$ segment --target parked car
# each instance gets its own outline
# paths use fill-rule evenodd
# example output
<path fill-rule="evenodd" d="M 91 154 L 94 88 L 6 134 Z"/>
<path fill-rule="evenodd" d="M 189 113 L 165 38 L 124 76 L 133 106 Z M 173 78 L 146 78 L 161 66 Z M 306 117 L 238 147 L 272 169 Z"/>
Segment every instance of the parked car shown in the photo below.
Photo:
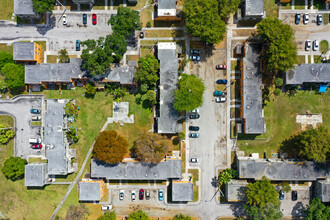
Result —
<path fill-rule="evenodd" d="M 40 144 L 33 144 L 30 146 L 34 149 L 41 149 L 42 147 L 42 145 Z"/>
<path fill-rule="evenodd" d="M 195 49 L 191 49 L 190 52 L 192 54 L 200 54 L 200 50 Z"/>
<path fill-rule="evenodd" d="M 280 190 L 279 194 L 279 198 L 280 200 L 284 200 L 284 197 L 285 195 L 283 190 Z"/>
<path fill-rule="evenodd" d="M 159 189 L 158 192 L 159 201 L 163 201 L 163 190 L 161 189 Z"/>
<path fill-rule="evenodd" d="M 87 14 L 83 14 L 83 24 L 86 25 L 87 23 Z"/>
<path fill-rule="evenodd" d="M 67 18 L 65 14 L 63 16 L 62 15 L 63 25 L 67 25 L 67 19 L 65 18 Z"/>
<path fill-rule="evenodd" d="M 298 198 L 297 191 L 292 191 L 292 201 L 296 201 Z"/>
<path fill-rule="evenodd" d="M 301 14 L 300 13 L 296 13 L 295 18 L 295 23 L 297 26 L 300 22 L 301 18 Z"/>
<path fill-rule="evenodd" d="M 198 55 L 192 55 L 191 57 L 190 55 L 190 60 L 195 61 L 200 61 L 200 56 Z"/>
<path fill-rule="evenodd" d="M 216 65 L 216 69 L 220 70 L 223 69 L 225 70 L 227 67 L 226 65 Z"/>
<path fill-rule="evenodd" d="M 220 79 L 215 82 L 218 84 L 227 84 L 228 81 L 225 79 Z"/>
<path fill-rule="evenodd" d="M 80 40 L 76 40 L 76 51 L 80 51 Z"/>
<path fill-rule="evenodd" d="M 313 51 L 315 51 L 319 50 L 319 44 L 318 40 L 314 40 L 313 43 Z"/>
<path fill-rule="evenodd" d="M 213 95 L 215 96 L 219 96 L 223 95 L 223 92 L 221 91 L 215 90 L 217 91 L 214 91 Z"/>
<path fill-rule="evenodd" d="M 305 50 L 308 51 L 310 50 L 311 46 L 311 42 L 312 41 L 308 40 L 305 42 Z"/>
<path fill-rule="evenodd" d="M 191 113 L 195 113 L 195 114 L 199 113 L 199 109 L 195 109 L 190 112 Z"/>
<path fill-rule="evenodd" d="M 323 21 L 323 15 L 317 15 L 317 25 L 321 25 Z"/>
<path fill-rule="evenodd" d="M 143 200 L 144 196 L 144 191 L 145 190 L 141 189 L 139 191 L 139 200 Z"/>
<path fill-rule="evenodd" d="M 218 97 L 215 99 L 216 103 L 221 103 L 226 101 L 226 97 Z"/>
<path fill-rule="evenodd" d="M 304 15 L 304 24 L 308 24 L 309 20 L 309 15 L 310 14 L 306 13 Z"/>
<path fill-rule="evenodd" d="M 190 161 L 192 163 L 198 163 L 199 161 L 199 159 L 197 158 L 191 158 Z"/>
<path fill-rule="evenodd" d="M 200 118 L 200 115 L 198 114 L 190 114 L 189 117 L 189 119 L 196 119 Z"/>
<path fill-rule="evenodd" d="M 29 143 L 32 144 L 41 144 L 41 139 L 33 138 L 29 138 Z"/>
<path fill-rule="evenodd" d="M 144 32 L 140 32 L 139 36 L 142 40 L 144 37 Z"/>
<path fill-rule="evenodd" d="M 199 133 L 190 133 L 189 136 L 189 138 L 199 138 L 200 134 L 199 136 Z"/>
<path fill-rule="evenodd" d="M 97 24 L 97 16 L 94 12 L 92 15 L 92 24 L 95 25 Z"/>
<path fill-rule="evenodd" d="M 145 194 L 146 200 L 149 200 L 150 198 L 150 191 L 148 190 L 146 190 Z"/>
<path fill-rule="evenodd" d="M 199 127 L 197 126 L 189 126 L 189 130 L 192 131 L 199 131 Z"/>
<path fill-rule="evenodd" d="M 123 200 L 124 198 L 124 190 L 120 190 L 119 197 L 120 200 Z"/>
<path fill-rule="evenodd" d="M 131 194 L 131 200 L 134 201 L 135 201 L 136 197 L 135 190 L 133 190 Z"/>
<path fill-rule="evenodd" d="M 32 121 L 40 121 L 41 120 L 41 116 L 32 116 Z"/>
<path fill-rule="evenodd" d="M 112 209 L 112 205 L 103 205 L 101 208 L 102 211 L 107 211 Z"/>
<path fill-rule="evenodd" d="M 39 109 L 30 109 L 30 112 L 34 114 L 40 114 L 41 112 L 41 110 Z"/>

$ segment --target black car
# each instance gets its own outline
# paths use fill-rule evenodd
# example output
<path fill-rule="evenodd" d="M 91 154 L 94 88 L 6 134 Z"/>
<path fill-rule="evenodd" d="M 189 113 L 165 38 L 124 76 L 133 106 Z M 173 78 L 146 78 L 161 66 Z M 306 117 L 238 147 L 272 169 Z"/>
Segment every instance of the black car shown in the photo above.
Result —
<path fill-rule="evenodd" d="M 83 24 L 86 25 L 87 23 L 87 14 L 83 14 Z"/>
<path fill-rule="evenodd" d="M 296 201 L 298 198 L 297 191 L 292 191 L 292 201 Z"/>
<path fill-rule="evenodd" d="M 192 131 L 199 131 L 199 127 L 197 126 L 189 126 L 189 130 Z"/>
<path fill-rule="evenodd" d="M 142 40 L 144 37 L 144 32 L 140 32 L 139 36 Z"/>
<path fill-rule="evenodd" d="M 200 115 L 198 114 L 190 114 L 189 117 L 189 119 L 199 119 L 200 117 Z"/>
<path fill-rule="evenodd" d="M 321 25 L 323 21 L 323 16 L 321 15 L 317 15 L 317 25 Z"/>
<path fill-rule="evenodd" d="M 296 13 L 295 18 L 295 24 L 299 25 L 298 24 L 300 23 L 301 17 L 300 13 Z"/>

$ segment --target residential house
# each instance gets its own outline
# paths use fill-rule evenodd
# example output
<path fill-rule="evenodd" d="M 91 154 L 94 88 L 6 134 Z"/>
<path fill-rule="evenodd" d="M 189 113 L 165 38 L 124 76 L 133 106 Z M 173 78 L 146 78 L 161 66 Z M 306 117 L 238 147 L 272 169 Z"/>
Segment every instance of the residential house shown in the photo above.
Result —
<path fill-rule="evenodd" d="M 47 164 L 45 163 L 31 163 L 26 165 L 25 166 L 25 175 L 24 173 L 25 181 L 25 186 L 28 187 L 42 187 L 46 184 L 48 175 L 47 174 Z"/>
<path fill-rule="evenodd" d="M 264 0 L 244 0 L 243 7 L 243 19 L 261 19 L 265 16 L 264 9 Z"/>
<path fill-rule="evenodd" d="M 247 200 L 245 192 L 246 191 L 246 187 L 248 184 L 249 183 L 245 180 L 232 180 L 226 184 L 225 187 L 225 195 L 227 199 L 228 202 L 243 202 Z"/>
<path fill-rule="evenodd" d="M 33 5 L 32 0 L 14 0 L 14 14 L 19 17 L 22 18 L 26 18 L 33 19 L 38 18 L 41 16 L 37 13 L 36 13 L 33 7 Z"/>
<path fill-rule="evenodd" d="M 176 0 L 157 0 L 157 12 L 155 15 L 155 16 L 154 20 L 159 21 L 165 21 L 172 20 L 170 21 L 176 20 L 180 20 L 182 19 L 178 16 L 177 15 L 176 4 Z"/>
<path fill-rule="evenodd" d="M 135 76 L 136 68 L 134 67 L 122 66 L 124 67 L 113 68 L 108 71 L 107 75 L 103 81 L 105 82 L 109 82 L 118 83 L 122 85 L 131 86 L 136 87 Z"/>
<path fill-rule="evenodd" d="M 172 181 L 171 186 L 172 202 L 186 202 L 193 201 L 193 183 L 189 181 Z"/>
<path fill-rule="evenodd" d="M 99 202 L 104 194 L 105 194 L 105 185 L 103 181 L 83 181 L 78 184 L 79 196 L 79 201 L 84 202 Z"/>
<path fill-rule="evenodd" d="M 300 85 L 306 83 L 312 83 L 329 84 L 330 82 L 330 63 L 316 63 L 314 64 L 301 64 L 291 69 L 286 72 L 285 80 L 285 84 L 288 85 Z"/>
<path fill-rule="evenodd" d="M 329 203 L 330 201 L 330 178 L 325 179 L 327 180 L 320 180 L 316 182 L 316 188 L 315 186 L 316 192 L 316 197 L 321 199 L 322 203 L 323 202 Z"/>
<path fill-rule="evenodd" d="M 13 58 L 15 61 L 34 62 L 38 63 L 39 65 L 41 62 L 41 46 L 38 44 L 34 42 L 15 42 L 13 45 Z"/>

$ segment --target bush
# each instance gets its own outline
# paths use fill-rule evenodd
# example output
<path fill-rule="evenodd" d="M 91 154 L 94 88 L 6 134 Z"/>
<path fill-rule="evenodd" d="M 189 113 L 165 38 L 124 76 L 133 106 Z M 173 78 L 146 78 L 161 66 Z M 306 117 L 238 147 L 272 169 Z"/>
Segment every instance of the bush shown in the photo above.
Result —
<path fill-rule="evenodd" d="M 274 91 L 274 95 L 279 96 L 281 94 L 281 90 L 278 88 L 277 87 Z"/>
<path fill-rule="evenodd" d="M 111 211 L 110 213 L 110 211 L 106 211 L 103 216 L 99 217 L 98 220 L 116 220 L 116 215 L 115 211 Z"/>
<path fill-rule="evenodd" d="M 185 133 L 184 132 L 180 132 L 179 131 L 178 136 L 181 140 L 185 139 Z"/>
<path fill-rule="evenodd" d="M 146 23 L 146 27 L 149 28 L 151 27 L 151 22 L 149 21 Z"/>
<path fill-rule="evenodd" d="M 283 79 L 281 78 L 276 78 L 275 81 L 275 86 L 277 87 L 281 87 L 283 84 Z"/>
<path fill-rule="evenodd" d="M 85 97 L 89 98 L 93 98 L 95 96 L 96 92 L 96 88 L 92 83 L 91 85 L 90 83 L 86 85 L 85 90 Z"/>
<path fill-rule="evenodd" d="M 4 165 L 1 170 L 5 177 L 10 180 L 15 181 L 24 177 L 25 167 L 25 166 L 27 163 L 27 161 L 26 160 L 19 157 L 11 157 L 5 161 L 4 164 Z"/>
<path fill-rule="evenodd" d="M 147 213 L 141 210 L 139 210 L 139 211 L 131 213 L 128 217 L 128 220 L 149 220 L 149 217 Z"/>

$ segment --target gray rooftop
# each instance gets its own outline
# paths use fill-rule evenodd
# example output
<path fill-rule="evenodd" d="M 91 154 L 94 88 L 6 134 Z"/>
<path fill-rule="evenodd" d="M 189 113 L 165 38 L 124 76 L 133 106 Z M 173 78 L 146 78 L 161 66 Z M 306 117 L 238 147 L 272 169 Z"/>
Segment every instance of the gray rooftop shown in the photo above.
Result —
<path fill-rule="evenodd" d="M 293 69 L 288 70 L 286 74 L 286 84 L 292 84 L 296 85 L 306 83 L 329 83 L 330 81 L 330 63 L 318 63 L 316 64 L 301 64 L 297 66 Z"/>
<path fill-rule="evenodd" d="M 158 0 L 158 9 L 176 9 L 176 0 Z"/>
<path fill-rule="evenodd" d="M 316 185 L 316 196 L 321 199 L 322 202 L 330 202 L 330 179 L 325 180 L 319 181 L 318 181 Z"/>
<path fill-rule="evenodd" d="M 25 61 L 30 60 L 35 60 L 35 43 L 33 42 L 15 42 L 13 48 L 13 59 L 16 60 L 21 61 L 21 60 Z"/>
<path fill-rule="evenodd" d="M 26 65 L 25 68 L 25 83 L 28 84 L 40 84 L 43 82 L 65 82 L 70 83 L 72 78 L 73 79 L 82 78 L 84 74 L 81 70 L 80 65 L 81 67 L 81 59 L 73 58 L 75 59 L 70 59 L 70 63 L 59 63 L 51 64 L 46 63 L 38 65 Z"/>
<path fill-rule="evenodd" d="M 172 201 L 177 202 L 184 202 L 193 201 L 193 183 L 191 182 L 179 182 L 173 181 L 172 184 Z"/>
<path fill-rule="evenodd" d="M 248 182 L 246 181 L 231 180 L 230 182 L 226 184 L 226 195 L 228 202 L 233 202 L 246 201 L 246 195 L 245 193 Z"/>
<path fill-rule="evenodd" d="M 121 84 L 131 84 L 135 83 L 135 79 L 134 81 L 136 69 L 135 67 L 120 67 L 118 68 L 113 68 L 110 70 L 106 79 L 112 82 L 118 82 Z"/>
<path fill-rule="evenodd" d="M 94 0 L 73 0 L 73 2 L 75 2 L 77 4 L 85 4 L 94 3 Z"/>
<path fill-rule="evenodd" d="M 245 16 L 248 17 L 260 17 L 264 15 L 264 0 L 245 0 Z"/>
<path fill-rule="evenodd" d="M 44 119 L 44 143 L 46 147 L 46 156 L 48 160 L 48 175 L 66 175 L 68 172 L 68 160 L 66 151 L 67 149 L 67 144 L 64 140 L 64 132 L 63 127 L 65 126 L 64 119 L 64 113 L 65 115 L 64 107 L 65 105 L 64 100 L 55 100 L 50 99 L 46 100 L 47 104 Z"/>
<path fill-rule="evenodd" d="M 36 14 L 33 8 L 32 0 L 14 0 L 14 13 L 17 15 L 31 16 L 35 16 Z"/>
<path fill-rule="evenodd" d="M 260 56 L 262 45 L 254 43 L 245 44 L 245 56 L 243 59 L 243 93 L 242 101 L 243 113 L 243 118 L 245 118 L 245 128 L 244 133 L 249 134 L 260 134 L 265 132 L 264 125 L 264 121 L 262 105 L 262 88 L 261 90 L 262 82 L 262 73 L 260 70 Z"/>
<path fill-rule="evenodd" d="M 79 201 L 100 201 L 101 197 L 101 186 L 100 182 L 80 182 L 78 188 L 79 186 Z"/>
<path fill-rule="evenodd" d="M 178 112 L 174 108 L 174 93 L 177 88 L 178 80 L 178 59 L 176 53 L 176 43 L 158 43 L 158 58 L 160 62 L 160 83 L 159 87 L 160 105 L 160 116 L 158 119 L 158 133 L 173 134 L 178 133 L 181 129 L 177 122 L 178 116 Z"/>
<path fill-rule="evenodd" d="M 302 162 L 297 162 L 276 160 L 256 159 L 246 157 L 244 158 L 238 158 L 238 167 L 239 177 L 243 179 L 255 179 L 260 180 L 264 176 L 271 180 L 277 181 L 288 181 L 292 180 L 303 181 L 314 181 L 317 179 L 324 178 L 330 175 L 330 164 L 316 164 L 312 162 L 308 161 Z"/>
<path fill-rule="evenodd" d="M 45 163 L 33 163 L 25 165 L 25 186 L 28 187 L 41 187 L 45 185 L 47 176 L 46 170 L 47 164 Z"/>
<path fill-rule="evenodd" d="M 181 178 L 182 172 L 182 160 L 166 160 L 165 162 L 161 162 L 155 165 L 147 163 L 133 162 L 124 162 L 117 164 L 109 164 L 92 159 L 91 162 L 91 178 L 104 178 L 114 180 L 166 180 L 172 178 Z"/>

